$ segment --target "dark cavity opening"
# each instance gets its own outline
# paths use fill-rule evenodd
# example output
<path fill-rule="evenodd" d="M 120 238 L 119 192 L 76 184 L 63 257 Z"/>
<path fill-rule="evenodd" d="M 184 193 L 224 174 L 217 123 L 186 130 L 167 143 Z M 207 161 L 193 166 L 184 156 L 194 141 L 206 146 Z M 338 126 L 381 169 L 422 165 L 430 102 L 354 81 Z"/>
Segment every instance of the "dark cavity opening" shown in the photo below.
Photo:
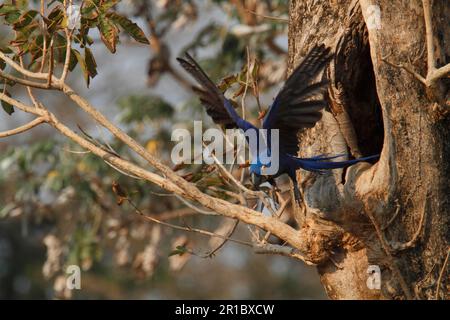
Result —
<path fill-rule="evenodd" d="M 336 50 L 336 54 L 334 64 L 335 68 L 333 74 L 332 80 L 336 86 L 338 83 L 342 90 L 344 107 L 348 114 L 355 130 L 358 147 L 363 156 L 380 154 L 383 146 L 384 130 L 381 106 L 378 98 L 374 72 L 370 52 L 370 48 L 367 30 L 360 9 L 351 15 L 349 27 L 338 43 Z"/>
<path fill-rule="evenodd" d="M 381 153 L 384 137 L 384 129 L 381 106 L 378 98 L 375 79 L 371 57 L 369 43 L 360 51 L 359 72 L 355 73 L 354 86 L 350 92 L 348 92 L 354 102 L 350 104 L 348 110 L 351 121 L 355 129 L 359 148 L 362 154 L 366 156 Z"/>

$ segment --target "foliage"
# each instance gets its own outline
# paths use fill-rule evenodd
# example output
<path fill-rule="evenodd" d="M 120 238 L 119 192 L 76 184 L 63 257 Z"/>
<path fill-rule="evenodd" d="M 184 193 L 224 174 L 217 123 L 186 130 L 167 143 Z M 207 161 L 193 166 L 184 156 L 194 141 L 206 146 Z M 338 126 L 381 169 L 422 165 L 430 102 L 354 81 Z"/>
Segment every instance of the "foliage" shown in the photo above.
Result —
<path fill-rule="evenodd" d="M 155 227 L 136 218 L 131 206 L 118 207 L 110 185 L 116 180 L 124 188 L 139 208 L 157 216 L 183 208 L 183 204 L 172 197 L 161 197 L 158 188 L 122 174 L 100 159 L 61 139 L 47 137 L 25 144 L 12 143 L 0 153 L 0 219 L 15 221 L 23 216 L 31 216 L 30 226 L 58 239 L 61 253 L 57 258 L 57 267 L 45 274 L 47 278 L 56 279 L 63 271 L 65 264 L 80 264 L 85 270 L 106 264 L 113 253 L 115 264 L 133 269 L 138 277 L 152 277 L 159 259 L 151 253 L 153 248 L 164 247 L 163 255 L 173 258 L 189 256 L 187 245 L 176 245 L 180 232 L 165 234 L 165 245 L 157 239 Z M 5 46 L 0 46 L 0 50 L 16 62 L 35 72 L 58 71 L 67 67 L 69 72 L 81 70 L 87 85 L 100 71 L 92 49 L 100 43 L 94 39 L 98 33 L 101 42 L 111 53 L 115 53 L 121 40 L 129 38 L 138 43 L 151 46 L 152 54 L 149 65 L 149 85 L 156 85 L 161 76 L 167 73 L 189 88 L 188 80 L 177 73 L 170 54 L 169 33 L 196 24 L 199 15 L 196 1 L 129 1 L 125 4 L 115 0 L 88 0 L 82 2 L 80 28 L 69 30 L 64 1 L 48 1 L 43 13 L 38 8 L 39 2 L 7 1 L 0 5 L 0 22 L 9 28 L 9 43 Z M 276 20 L 267 19 L 232 6 L 228 1 L 207 1 L 211 5 L 228 16 L 235 26 L 231 28 L 225 23 L 215 22 L 202 27 L 189 44 L 175 54 L 179 55 L 186 49 L 195 56 L 203 57 L 201 64 L 220 84 L 221 89 L 230 91 L 234 99 L 242 98 L 246 85 L 252 98 L 258 98 L 261 92 L 268 91 L 285 76 L 285 52 L 273 42 L 276 37 L 286 33 L 286 24 Z M 171 149 L 169 129 L 175 124 L 190 127 L 193 114 L 204 117 L 204 113 L 196 100 L 188 100 L 184 106 L 172 106 L 163 96 L 131 94 L 118 100 L 118 119 L 122 127 L 152 153 L 167 160 Z M 180 168 L 180 173 L 204 191 L 226 199 L 227 181 L 214 167 L 197 165 Z M 124 157 L 133 157 L 122 144 L 112 139 L 94 134 L 95 130 L 81 126 L 79 131 L 93 142 L 104 145 Z M 288 13 L 285 1 L 266 1 L 251 7 L 251 11 L 280 16 Z M 190 215 L 181 221 L 217 227 L 218 221 L 213 219 L 200 220 Z M 7 94 L 16 92 L 14 82 L 4 81 L 0 89 Z M 2 101 L 2 107 L 9 116 L 14 112 L 13 107 Z M 261 111 L 254 100 L 248 112 Z M 251 27 L 244 35 L 237 27 Z M 137 24 L 132 21 L 145 22 L 145 31 Z M 4 64 L 0 64 L 0 70 L 9 70 Z M 207 57 L 203 56 L 206 51 L 215 53 Z M 274 78 L 274 67 L 280 75 Z M 262 24 L 264 31 L 257 31 Z M 69 64 L 64 66 L 69 55 Z"/>

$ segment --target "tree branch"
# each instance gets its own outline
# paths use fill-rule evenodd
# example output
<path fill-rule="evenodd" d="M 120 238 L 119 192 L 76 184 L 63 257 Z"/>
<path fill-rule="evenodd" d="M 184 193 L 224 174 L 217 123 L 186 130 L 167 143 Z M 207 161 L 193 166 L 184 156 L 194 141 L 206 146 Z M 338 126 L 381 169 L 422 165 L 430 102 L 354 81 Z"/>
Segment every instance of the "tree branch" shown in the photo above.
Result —
<path fill-rule="evenodd" d="M 3 100 L 13 105 L 26 112 L 46 117 L 47 122 L 65 136 L 72 140 L 79 145 L 124 171 L 153 183 L 162 188 L 178 195 L 184 198 L 196 201 L 205 207 L 210 209 L 224 216 L 231 218 L 238 219 L 248 224 L 257 226 L 271 233 L 286 242 L 290 244 L 295 248 L 303 252 L 308 252 L 308 246 L 306 242 L 306 238 L 295 229 L 273 217 L 267 217 L 263 216 L 258 212 L 243 206 L 237 205 L 222 199 L 216 198 L 203 193 L 194 185 L 186 181 L 157 160 L 144 149 L 134 140 L 112 124 L 101 114 L 91 106 L 84 99 L 77 95 L 70 89 L 64 85 L 65 91 L 72 99 L 81 104 L 92 114 L 94 119 L 101 121 L 100 123 L 111 128 L 111 132 L 116 135 L 130 147 L 139 151 L 155 168 L 160 169 L 166 177 L 164 177 L 144 169 L 101 148 L 81 137 L 59 121 L 54 114 L 45 109 L 38 109 L 27 106 L 16 100 L 8 97 L 4 94 L 0 94 L 0 100 Z"/>
<path fill-rule="evenodd" d="M 44 111 L 44 110 L 34 108 L 26 105 L 10 97 L 9 97 L 5 94 L 0 92 L 0 100 L 4 101 L 10 104 L 27 113 L 28 113 L 43 117 L 48 121 L 47 115 Z"/>
<path fill-rule="evenodd" d="M 52 87 L 45 83 L 41 83 L 27 80 L 19 78 L 3 72 L 3 71 L 0 70 L 0 77 L 17 83 L 21 84 L 25 86 L 49 90 L 47 89 L 52 89 Z"/>
<path fill-rule="evenodd" d="M 313 262 L 307 259 L 307 257 L 297 250 L 291 247 L 272 244 L 265 243 L 267 244 L 255 244 L 255 247 L 254 252 L 258 254 L 272 254 L 281 255 L 297 259 L 303 261 L 305 264 L 310 265 L 317 265 Z"/>
<path fill-rule="evenodd" d="M 382 58 L 382 60 L 392 66 L 403 69 L 415 77 L 427 87 L 434 87 L 439 79 L 441 79 L 450 75 L 450 64 L 446 64 L 446 65 L 436 69 L 436 60 L 435 53 L 433 37 L 434 38 L 432 27 L 432 11 L 431 6 L 429 0 L 422 0 L 424 13 L 425 29 L 426 36 L 427 58 L 427 73 L 426 77 L 421 76 L 421 75 L 408 66 L 401 64 L 396 64 L 389 62 Z"/>
<path fill-rule="evenodd" d="M 30 78 L 45 80 L 47 80 L 48 76 L 48 73 L 43 73 L 39 72 L 39 73 L 32 72 L 22 67 L 11 59 L 7 55 L 0 51 L 0 59 L 2 59 L 7 64 L 13 68 L 18 72 Z"/>
<path fill-rule="evenodd" d="M 422 0 L 424 13 L 424 17 L 426 33 L 427 53 L 427 61 L 428 69 L 429 71 L 435 69 L 436 65 L 435 64 L 435 53 L 433 41 L 432 20 L 432 16 L 431 7 L 429 1 L 430 0 Z"/>
<path fill-rule="evenodd" d="M 169 227 L 173 229 L 184 231 L 197 233 L 202 235 L 224 239 L 240 244 L 248 246 L 253 247 L 253 243 L 245 241 L 231 238 L 212 232 L 200 229 L 180 226 L 170 223 L 165 222 L 151 216 L 149 216 L 142 212 L 132 201 L 132 200 L 127 197 L 126 199 L 129 204 L 133 207 L 136 213 L 144 219 L 155 223 Z"/>
<path fill-rule="evenodd" d="M 0 138 L 8 137 L 14 135 L 27 131 L 35 127 L 44 122 L 46 122 L 45 118 L 41 117 L 39 117 L 35 119 L 26 124 L 21 126 L 14 129 L 9 130 L 2 132 L 0 132 Z"/>

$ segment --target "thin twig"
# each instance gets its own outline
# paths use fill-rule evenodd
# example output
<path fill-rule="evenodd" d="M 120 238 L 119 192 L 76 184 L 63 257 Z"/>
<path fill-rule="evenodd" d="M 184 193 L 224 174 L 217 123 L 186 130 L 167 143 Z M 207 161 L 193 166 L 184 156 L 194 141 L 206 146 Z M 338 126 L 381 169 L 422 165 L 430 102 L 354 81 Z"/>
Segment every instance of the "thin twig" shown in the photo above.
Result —
<path fill-rule="evenodd" d="M 47 30 L 46 30 L 44 18 L 43 20 L 42 18 L 41 24 L 43 39 L 43 49 L 41 61 L 40 71 L 42 74 L 45 65 L 47 50 L 47 39 L 46 34 Z M 42 0 L 40 2 L 40 13 L 43 19 L 44 15 L 45 17 L 45 2 L 46 1 Z"/>
<path fill-rule="evenodd" d="M 14 135 L 22 133 L 31 129 L 46 121 L 44 118 L 40 117 L 39 117 L 35 119 L 26 124 L 21 126 L 14 129 L 9 130 L 2 132 L 0 132 L 0 138 L 8 137 Z"/>
<path fill-rule="evenodd" d="M 432 16 L 431 7 L 429 1 L 430 0 L 422 0 L 424 13 L 425 28 L 426 32 L 427 54 L 427 60 L 428 70 L 432 70 L 436 68 L 435 61 L 435 53 L 433 40 L 432 21 Z"/>
<path fill-rule="evenodd" d="M 211 237 L 215 237 L 225 239 L 233 242 L 251 247 L 253 247 L 253 243 L 237 239 L 229 238 L 225 236 L 208 231 L 200 229 L 180 226 L 162 221 L 151 216 L 149 216 L 144 213 L 133 203 L 131 199 L 127 198 L 126 199 L 128 202 L 134 209 L 137 214 L 147 220 L 178 230 L 197 233 L 203 235 Z"/>
<path fill-rule="evenodd" d="M 427 80 L 418 73 L 414 71 L 411 67 L 401 64 L 395 64 L 387 60 L 386 58 L 382 57 L 381 60 L 389 65 L 393 66 L 394 67 L 403 69 L 415 77 L 421 82 L 425 85 L 427 85 Z"/>
<path fill-rule="evenodd" d="M 436 61 L 433 36 L 432 23 L 432 11 L 431 6 L 429 0 L 422 0 L 424 13 L 425 29 L 426 36 L 427 58 L 427 74 L 425 78 L 413 70 L 409 67 L 402 64 L 393 64 L 383 59 L 381 60 L 395 67 L 401 68 L 413 75 L 427 87 L 433 87 L 439 79 L 446 77 L 450 74 L 450 63 L 443 66 L 439 68 L 436 68 Z"/>
<path fill-rule="evenodd" d="M 242 96 L 241 102 L 242 112 L 242 119 L 246 120 L 245 119 L 245 114 L 246 110 L 245 101 L 247 94 L 249 80 L 250 74 L 250 55 L 249 48 L 247 45 L 246 49 L 247 57 L 247 65 L 246 80 L 244 88 L 244 92 Z"/>
<path fill-rule="evenodd" d="M 316 264 L 309 260 L 308 261 L 307 257 L 297 250 L 291 247 L 272 244 L 267 243 L 265 244 L 258 244 L 253 247 L 255 248 L 254 252 L 258 254 L 274 254 L 281 255 L 297 259 L 302 261 L 308 265 L 314 265 Z"/>
<path fill-rule="evenodd" d="M 209 252 L 207 254 L 208 257 L 211 257 L 217 253 L 220 249 L 224 247 L 224 246 L 228 240 L 232 236 L 237 227 L 239 223 L 239 220 L 235 219 L 237 220 L 233 221 L 233 224 L 230 229 L 227 235 L 226 236 L 228 239 L 222 239 L 224 240 L 213 249 Z"/>
<path fill-rule="evenodd" d="M 71 31 L 66 27 L 64 30 L 66 37 L 66 52 L 65 61 L 63 67 L 63 71 L 60 78 L 60 82 L 63 83 L 65 82 L 68 75 L 71 57 L 71 49 L 72 35 L 72 31 Z M 67 6 L 67 0 L 64 0 L 64 15 L 66 19 L 68 19 L 67 14 L 68 7 Z M 72 1 L 69 1 L 69 4 L 72 5 Z"/>
<path fill-rule="evenodd" d="M 39 108 L 39 104 L 32 91 L 32 88 L 28 86 L 26 86 L 26 89 L 31 101 L 32 101 L 33 105 L 37 108 Z M 20 56 L 19 58 L 19 62 L 21 67 L 24 68 L 24 65 L 23 56 Z"/>
<path fill-rule="evenodd" d="M 283 202 L 280 207 L 277 211 L 275 215 L 275 217 L 280 218 L 288 204 L 290 203 L 291 199 L 290 197 L 289 199 Z M 266 233 L 263 239 L 264 243 L 265 241 L 266 243 L 271 235 L 271 233 L 270 232 L 266 232 Z"/>
<path fill-rule="evenodd" d="M 439 279 L 438 277 L 436 292 L 435 299 L 438 300 L 439 296 L 440 286 L 442 279 L 443 275 L 444 275 L 447 264 L 449 259 L 450 253 L 450 247 L 447 252 L 446 258 L 445 258 L 443 266 L 441 270 L 440 269 Z"/>
<path fill-rule="evenodd" d="M 261 17 L 267 19 L 278 21 L 284 22 L 285 23 L 289 23 L 289 19 L 285 18 L 283 18 L 271 16 L 260 14 L 256 12 L 249 9 L 244 9 L 248 12 L 256 16 Z"/>
<path fill-rule="evenodd" d="M 414 246 L 419 238 L 420 235 L 424 227 L 427 208 L 427 204 L 429 200 L 428 196 L 427 196 L 424 202 L 424 207 L 423 205 L 422 213 L 420 218 L 419 225 L 416 231 L 410 240 L 404 243 L 394 242 L 391 241 L 390 244 L 391 248 L 396 252 L 400 251 L 405 250 Z"/>
<path fill-rule="evenodd" d="M 385 225 L 381 227 L 381 230 L 384 231 L 391 225 L 398 215 L 400 211 L 401 206 L 397 204 L 396 210 L 392 217 L 389 220 Z"/>
<path fill-rule="evenodd" d="M 50 89 L 52 86 L 52 82 L 54 66 L 54 40 L 55 39 L 51 38 L 50 44 L 50 48 L 49 65 L 49 70 L 47 80 L 47 85 Z"/>
<path fill-rule="evenodd" d="M 39 116 L 46 117 L 46 113 L 42 110 L 31 107 L 24 104 L 8 96 L 4 93 L 2 93 L 4 92 L 0 93 L 0 100 L 4 101 L 9 104 L 14 106 L 23 111 L 27 113 L 33 114 Z M 45 117 L 46 121 L 48 121 L 47 117 L 46 119 Z"/>
<path fill-rule="evenodd" d="M 22 74 L 27 77 L 36 79 L 47 80 L 48 76 L 48 73 L 38 73 L 32 72 L 22 67 L 11 59 L 7 55 L 0 51 L 0 59 L 1 59 L 7 64 L 13 68 L 18 72 Z"/>
<path fill-rule="evenodd" d="M 240 205 L 234 204 L 222 199 L 213 197 L 201 191 L 193 184 L 185 180 L 165 165 L 152 155 L 142 146 L 136 141 L 116 126 L 111 123 L 104 115 L 99 112 L 84 99 L 73 91 L 69 86 L 62 84 L 61 89 L 65 94 L 92 117 L 97 122 L 109 130 L 114 136 L 127 145 L 138 154 L 148 161 L 151 166 L 160 171 L 162 175 L 146 170 L 131 162 L 116 156 L 100 148 L 94 144 L 81 137 L 59 121 L 56 116 L 48 111 L 35 108 L 31 108 L 16 100 L 8 97 L 4 94 L 0 94 L 0 99 L 4 100 L 13 105 L 20 106 L 19 109 L 33 114 L 46 116 L 49 120 L 49 124 L 61 133 L 81 146 L 91 151 L 96 155 L 106 160 L 121 169 L 129 173 L 140 177 L 166 190 L 174 193 L 186 199 L 196 201 L 201 205 L 222 215 L 231 218 L 238 219 L 248 224 L 254 225 L 271 232 L 281 239 L 289 243 L 294 247 L 300 250 L 308 250 L 303 237 L 298 235 L 298 231 L 273 217 L 267 217 L 249 208 Z"/>
<path fill-rule="evenodd" d="M 123 170 L 122 170 L 116 166 L 106 160 L 104 160 L 105 163 L 112 168 L 122 174 L 131 178 L 138 180 L 144 180 L 141 177 L 131 174 Z"/>
<path fill-rule="evenodd" d="M 65 148 L 63 148 L 64 151 L 69 153 L 76 154 L 88 154 L 92 152 L 88 150 L 86 151 L 78 151 L 72 150 Z"/>
<path fill-rule="evenodd" d="M 205 210 L 199 208 L 192 204 L 188 201 L 181 197 L 177 195 L 175 195 L 176 198 L 188 207 L 197 212 L 206 215 L 217 215 L 217 213 L 213 211 Z"/>
<path fill-rule="evenodd" d="M 16 77 L 6 73 L 0 70 L 0 77 L 26 86 L 42 89 L 53 89 L 50 87 L 48 87 L 48 85 L 44 83 L 34 82 L 36 81 L 31 81 Z"/>

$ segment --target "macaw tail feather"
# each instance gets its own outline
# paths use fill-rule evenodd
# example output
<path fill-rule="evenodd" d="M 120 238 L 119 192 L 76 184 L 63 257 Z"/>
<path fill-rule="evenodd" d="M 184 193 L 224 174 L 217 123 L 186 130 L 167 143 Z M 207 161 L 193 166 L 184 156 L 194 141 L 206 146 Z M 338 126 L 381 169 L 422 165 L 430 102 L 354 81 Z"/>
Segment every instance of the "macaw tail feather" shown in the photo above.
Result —
<path fill-rule="evenodd" d="M 338 161 L 334 162 L 330 161 L 324 161 L 335 158 L 342 156 L 343 155 L 331 157 L 324 157 L 320 156 L 311 158 L 299 158 L 291 156 L 299 167 L 309 171 L 322 173 L 326 170 L 342 168 L 345 168 L 354 164 L 379 158 L 379 155 L 374 155 L 346 161 Z"/>

